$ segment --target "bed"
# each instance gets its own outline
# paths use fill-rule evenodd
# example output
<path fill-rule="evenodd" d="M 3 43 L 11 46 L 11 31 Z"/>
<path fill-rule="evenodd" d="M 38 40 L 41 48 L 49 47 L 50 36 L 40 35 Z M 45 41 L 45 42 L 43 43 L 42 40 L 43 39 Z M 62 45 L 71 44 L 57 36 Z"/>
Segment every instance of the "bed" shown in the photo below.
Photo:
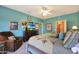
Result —
<path fill-rule="evenodd" d="M 55 38 L 58 37 L 55 35 L 58 35 L 54 33 L 51 33 L 47 34 L 43 34 L 34 36 L 29 39 L 28 43 L 28 47 L 27 51 L 30 53 L 35 54 L 72 54 L 72 52 L 70 48 L 66 48 L 62 45 L 63 41 L 58 39 L 59 38 Z"/>

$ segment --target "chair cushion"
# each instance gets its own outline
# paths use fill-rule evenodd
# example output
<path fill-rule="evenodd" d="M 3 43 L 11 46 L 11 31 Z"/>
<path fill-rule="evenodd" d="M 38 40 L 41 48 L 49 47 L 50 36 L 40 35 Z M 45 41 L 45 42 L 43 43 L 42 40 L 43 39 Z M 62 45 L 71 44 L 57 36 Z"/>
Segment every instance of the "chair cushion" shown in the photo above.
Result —
<path fill-rule="evenodd" d="M 13 33 L 9 31 L 4 31 L 6 32 L 0 32 L 2 36 L 10 37 L 8 36 L 14 36 L 14 34 Z"/>
<path fill-rule="evenodd" d="M 17 39 L 13 36 L 8 37 L 9 40 L 15 40 Z"/>

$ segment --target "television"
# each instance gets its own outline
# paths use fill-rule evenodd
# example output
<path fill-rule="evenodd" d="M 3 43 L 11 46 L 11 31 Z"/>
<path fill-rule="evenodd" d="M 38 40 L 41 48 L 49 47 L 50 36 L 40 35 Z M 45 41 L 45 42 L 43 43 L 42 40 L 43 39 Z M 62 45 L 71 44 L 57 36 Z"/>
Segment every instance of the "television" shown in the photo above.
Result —
<path fill-rule="evenodd" d="M 29 22 L 27 25 L 27 29 L 30 30 L 35 30 L 35 24 L 33 22 Z"/>

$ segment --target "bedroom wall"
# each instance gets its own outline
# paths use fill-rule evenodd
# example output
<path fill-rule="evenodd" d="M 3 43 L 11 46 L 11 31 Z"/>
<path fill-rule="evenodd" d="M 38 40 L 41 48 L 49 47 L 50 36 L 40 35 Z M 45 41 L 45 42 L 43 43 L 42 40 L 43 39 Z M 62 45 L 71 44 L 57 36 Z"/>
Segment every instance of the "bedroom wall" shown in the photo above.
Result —
<path fill-rule="evenodd" d="M 11 9 L 1 6 L 0 7 L 0 32 L 3 31 L 10 31 L 14 33 L 14 35 L 19 36 L 23 36 L 23 31 L 21 23 L 23 20 L 27 20 L 27 18 L 28 14 L 25 14 Z M 11 22 L 14 21 L 18 22 L 18 30 L 10 30 L 10 28 L 9 25 L 10 27 L 9 23 Z M 42 22 L 41 19 L 37 18 L 32 16 L 32 17 L 31 21 L 35 23 L 41 23 Z"/>
<path fill-rule="evenodd" d="M 23 30 L 21 25 L 21 21 L 26 20 L 28 19 L 26 19 L 28 15 L 29 14 L 22 13 L 15 10 L 11 9 L 1 6 L 0 7 L 0 32 L 3 31 L 9 31 L 13 32 L 16 36 L 23 36 Z M 68 14 L 64 15 L 50 18 L 46 19 L 43 20 L 36 17 L 32 16 L 32 20 L 31 21 L 35 23 L 42 23 L 43 24 L 43 28 L 42 26 L 40 32 L 44 33 L 48 32 L 46 29 L 46 24 L 48 23 L 52 23 L 52 32 L 55 32 L 56 30 L 56 21 L 61 20 L 66 20 L 67 22 L 67 28 L 68 30 L 72 28 L 71 27 L 75 25 L 78 26 L 79 29 L 79 23 L 78 25 L 79 19 L 79 12 L 74 12 L 76 13 Z M 19 25 L 18 30 L 10 30 L 9 24 L 11 21 L 15 21 L 19 23 L 19 24 L 18 27 Z"/>
<path fill-rule="evenodd" d="M 69 30 L 73 27 L 72 26 L 76 25 L 74 26 L 78 26 L 79 29 L 79 12 L 75 12 L 75 13 L 68 14 L 59 16 L 46 19 L 45 20 L 45 24 L 50 23 L 52 24 L 52 32 L 55 32 L 56 30 L 56 21 L 61 20 L 66 20 L 67 22 L 67 30 Z M 45 29 L 45 32 L 49 32 L 46 30 L 46 26 L 44 29 Z"/>

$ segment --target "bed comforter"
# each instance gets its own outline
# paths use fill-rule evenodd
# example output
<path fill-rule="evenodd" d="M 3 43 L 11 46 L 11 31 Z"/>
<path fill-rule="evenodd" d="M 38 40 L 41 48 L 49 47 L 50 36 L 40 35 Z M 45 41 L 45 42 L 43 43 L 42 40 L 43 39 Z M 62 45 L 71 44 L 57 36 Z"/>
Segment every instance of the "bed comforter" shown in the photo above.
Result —
<path fill-rule="evenodd" d="M 30 38 L 28 42 L 28 51 L 30 51 L 31 53 L 40 54 L 41 52 L 40 51 L 43 51 L 44 53 L 47 53 L 47 54 L 71 54 L 72 53 L 70 49 L 65 49 L 62 44 L 62 41 L 57 39 L 58 39 L 51 35 L 43 34 L 43 35 L 37 35 Z M 31 46 L 36 47 L 36 48 L 33 48 Z M 41 50 L 38 52 L 38 50 Z M 32 45 L 30 46 L 30 45 Z"/>

